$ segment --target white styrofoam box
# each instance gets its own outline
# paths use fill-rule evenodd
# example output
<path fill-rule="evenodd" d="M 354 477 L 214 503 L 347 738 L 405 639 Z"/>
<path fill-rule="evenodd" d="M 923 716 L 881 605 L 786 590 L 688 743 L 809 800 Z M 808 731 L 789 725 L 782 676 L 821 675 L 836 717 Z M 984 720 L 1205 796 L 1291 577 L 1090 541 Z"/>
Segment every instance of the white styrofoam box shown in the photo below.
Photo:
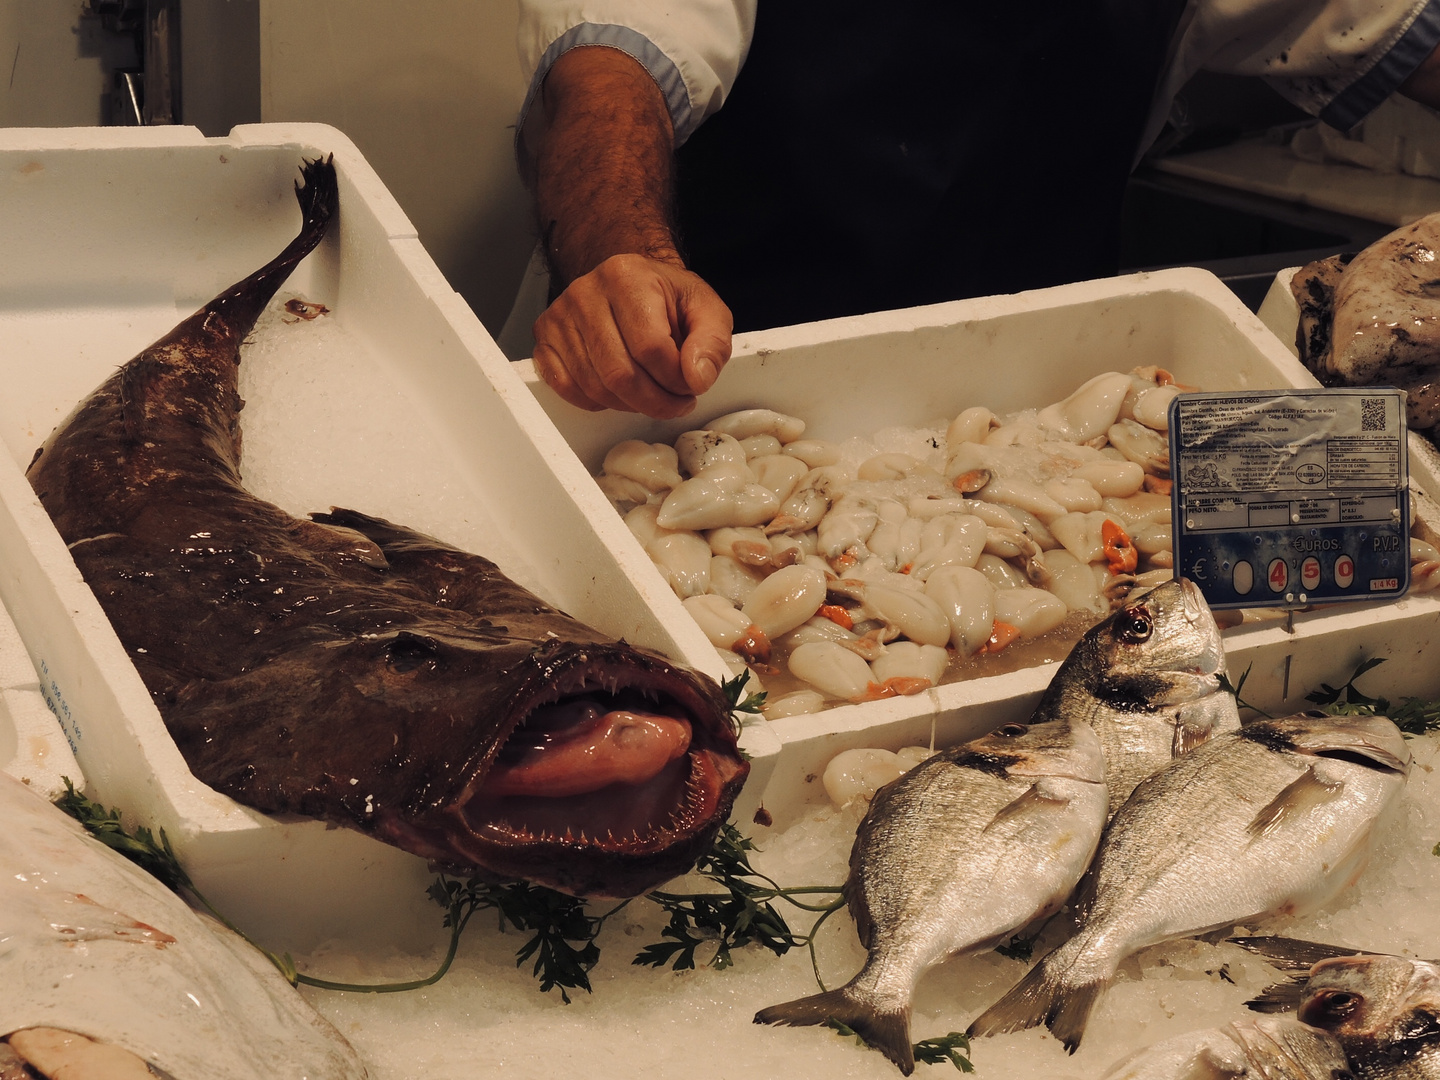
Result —
<path fill-rule="evenodd" d="M 467 306 L 442 279 L 399 207 L 346 136 L 324 125 L 253 125 L 213 140 L 188 127 L 0 130 L 0 357 L 0 592 L 97 799 L 167 833 L 194 880 L 218 907 L 267 944 L 298 950 L 331 936 L 429 944 L 440 931 L 440 910 L 424 897 L 431 876 L 422 860 L 353 831 L 303 819 L 278 820 L 247 809 L 198 782 L 187 769 L 128 657 L 23 475 L 36 448 L 73 407 L 122 363 L 224 288 L 269 260 L 299 228 L 293 189 L 301 159 L 333 153 L 341 187 L 338 225 L 280 291 L 325 304 L 332 314 L 294 330 L 277 321 L 256 331 L 242 356 L 247 485 L 296 515 L 340 504 L 398 521 L 488 557 L 541 597 L 606 632 L 725 674 L 696 627 L 655 616 L 657 586 L 625 529 Z M 756 725 L 743 739 L 762 784 L 779 748 L 768 729 Z"/>
<path fill-rule="evenodd" d="M 85 780 L 57 718 L 48 707 L 40 688 L 38 675 L 26 651 L 18 630 L 4 605 L 0 602 L 0 769 L 27 784 L 52 801 L 64 793 L 66 778 L 79 790 L 84 788 Z"/>
<path fill-rule="evenodd" d="M 999 414 L 1060 400 L 1092 375 L 1154 363 L 1171 371 L 1178 381 L 1210 390 L 1259 389 L 1317 385 L 1288 349 L 1211 273 L 1194 269 L 1176 269 L 737 335 L 732 359 L 692 416 L 665 422 L 627 414 L 581 412 L 565 404 L 523 363 L 524 380 L 589 471 L 598 472 L 606 450 L 622 438 L 670 442 L 680 433 L 733 409 L 764 406 L 804 418 L 808 436 L 836 439 L 886 428 L 946 422 L 965 407 L 982 404 Z M 1391 695 L 1440 693 L 1440 666 L 1411 663 L 1429 647 L 1440 600 L 1417 596 L 1394 604 L 1337 607 L 1296 615 L 1292 621 L 1240 626 L 1225 633 L 1233 673 L 1253 668 L 1243 690 L 1246 700 L 1269 711 L 1305 708 L 1303 695 L 1323 681 L 1340 684 L 1363 656 L 1390 655 L 1398 660 L 1376 674 Z M 824 798 L 816 779 L 835 752 L 859 745 L 949 744 L 1028 716 L 1055 668 L 1039 666 L 1017 672 L 941 686 L 917 696 L 835 708 L 769 724 L 781 742 L 780 756 L 763 797 L 778 826 L 788 822 L 800 805 Z M 677 599 L 660 592 L 658 570 L 645 566 L 651 595 L 661 593 L 661 615 L 672 622 L 686 617 Z"/>

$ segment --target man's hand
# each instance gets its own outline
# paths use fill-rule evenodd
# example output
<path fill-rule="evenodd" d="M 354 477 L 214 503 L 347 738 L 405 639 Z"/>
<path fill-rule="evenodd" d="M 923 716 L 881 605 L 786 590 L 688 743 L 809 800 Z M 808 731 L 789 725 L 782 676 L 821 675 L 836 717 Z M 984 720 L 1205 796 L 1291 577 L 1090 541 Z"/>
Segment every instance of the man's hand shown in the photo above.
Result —
<path fill-rule="evenodd" d="M 574 280 L 535 323 L 534 363 L 542 377 L 563 399 L 580 408 L 637 411 L 656 418 L 672 418 L 692 411 L 698 396 L 710 388 L 730 354 L 732 321 L 728 308 L 703 280 L 677 263 L 633 254 L 613 255 L 588 274 Z"/>
<path fill-rule="evenodd" d="M 618 49 L 589 45 L 569 51 L 554 63 L 526 120 L 520 142 L 522 168 L 534 193 L 553 282 L 566 288 L 535 324 L 535 363 L 542 377 L 564 399 L 580 408 L 637 411 L 662 419 L 689 412 L 729 358 L 732 321 L 728 308 L 704 281 L 684 267 L 670 226 L 673 132 L 668 108 L 654 80 L 638 62 Z"/>

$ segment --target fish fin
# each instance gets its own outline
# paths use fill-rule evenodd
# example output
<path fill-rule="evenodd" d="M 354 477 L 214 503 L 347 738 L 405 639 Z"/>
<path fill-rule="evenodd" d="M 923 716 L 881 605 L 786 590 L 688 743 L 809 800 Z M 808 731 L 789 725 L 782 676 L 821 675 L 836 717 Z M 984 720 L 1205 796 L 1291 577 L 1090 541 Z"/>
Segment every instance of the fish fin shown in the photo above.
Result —
<path fill-rule="evenodd" d="M 1179 756 L 1202 744 L 1218 734 L 1239 729 L 1240 723 L 1234 696 L 1227 693 L 1218 692 L 1208 695 L 1197 702 L 1181 707 L 1176 713 L 1176 729 L 1171 756 Z"/>
<path fill-rule="evenodd" d="M 382 550 L 376 542 L 358 530 L 345 526 L 310 520 L 296 519 L 290 527 L 298 542 L 313 552 L 334 554 L 357 561 L 374 569 L 387 569 L 389 564 Z"/>
<path fill-rule="evenodd" d="M 1045 789 L 1043 780 L 1034 784 L 1010 803 L 1000 809 L 982 831 L 987 831 L 996 826 L 1017 816 L 1023 815 L 1042 806 L 1052 807 L 1067 805 L 1070 801 L 1069 797 L 1055 794 Z"/>
<path fill-rule="evenodd" d="M 817 1025 L 833 1020 L 840 1022 L 860 1036 L 867 1044 L 877 1049 L 896 1065 L 904 1075 L 910 1075 L 914 1069 L 913 1047 L 910 1040 L 908 1007 L 896 1010 L 879 1010 L 851 996 L 848 985 L 838 989 L 761 1009 L 754 1017 L 754 1023 L 798 1026 Z"/>
<path fill-rule="evenodd" d="M 1279 970 L 1308 972 L 1313 965 L 1327 959 L 1363 955 L 1379 955 L 1352 948 L 1279 936 L 1245 936 L 1226 939 L 1255 954 L 1263 957 Z"/>
<path fill-rule="evenodd" d="M 1344 782 L 1327 782 L 1319 777 L 1312 766 L 1292 782 L 1259 811 L 1247 827 L 1247 831 L 1253 839 L 1266 836 L 1277 829 L 1289 818 L 1337 798 L 1344 790 Z"/>
<path fill-rule="evenodd" d="M 1091 1012 L 1108 985 L 1108 981 L 1102 979 L 1076 985 L 1067 984 L 1062 973 L 1052 971 L 1051 954 L 1030 970 L 1020 982 L 968 1026 L 967 1034 L 973 1037 L 1021 1031 L 1044 1024 L 1064 1045 L 1067 1053 L 1073 1053 L 1080 1043 Z"/>
<path fill-rule="evenodd" d="M 1282 982 L 1274 984 L 1264 989 L 1255 997 L 1246 1001 L 1245 1005 L 1253 1011 L 1264 1013 L 1273 1013 L 1297 1011 L 1304 999 L 1308 974 L 1300 974 Z"/>

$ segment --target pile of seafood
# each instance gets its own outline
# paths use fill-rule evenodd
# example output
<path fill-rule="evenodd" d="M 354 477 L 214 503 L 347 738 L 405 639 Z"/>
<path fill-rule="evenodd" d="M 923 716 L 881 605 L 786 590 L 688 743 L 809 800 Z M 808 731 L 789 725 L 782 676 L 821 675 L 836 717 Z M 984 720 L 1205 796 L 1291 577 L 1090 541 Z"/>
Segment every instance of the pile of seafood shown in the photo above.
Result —
<path fill-rule="evenodd" d="M 965 409 L 944 430 L 927 433 L 918 452 L 878 451 L 858 438 L 841 443 L 804 438 L 805 421 L 762 408 L 724 415 L 666 445 L 627 439 L 608 451 L 598 481 L 696 621 L 733 667 L 747 662 L 762 678 L 786 671 L 805 688 L 770 700 L 769 718 L 815 711 L 827 700 L 860 701 L 915 692 L 975 672 L 973 657 L 1064 628 L 1070 641 L 1134 586 L 1151 586 L 1172 576 L 1167 407 L 1182 388 L 1161 368 L 1099 374 L 1060 402 L 1003 419 L 982 406 Z"/>
<path fill-rule="evenodd" d="M 837 989 L 760 1010 L 756 1023 L 804 1025 L 837 1021 L 855 1031 L 909 1075 L 914 1066 L 909 1026 L 912 996 L 921 974 L 949 957 L 988 949 L 1060 909 L 1075 891 L 1073 933 L 969 1025 L 969 1036 L 994 1036 L 1044 1025 L 1073 1053 L 1083 1038 L 1090 1015 L 1128 957 L 1147 946 L 1232 926 L 1257 917 L 1313 911 L 1354 883 L 1367 862 L 1376 825 L 1405 787 L 1412 756 L 1398 728 L 1386 717 L 1306 714 L 1241 723 L 1233 696 L 1221 687 L 1226 668 L 1218 628 L 1193 583 L 1180 579 L 1128 597 L 1114 614 L 1087 632 L 1057 673 L 1028 724 L 1010 723 L 987 736 L 928 757 L 912 769 L 900 758 L 896 777 L 874 792 L 853 844 L 845 893 L 867 958 L 859 974 Z M 1334 997 L 1332 974 L 1315 968 L 1310 974 L 1300 1020 L 1240 1022 L 1165 1043 L 1116 1064 L 1111 1076 L 1164 1078 L 1217 1075 L 1333 1078 L 1345 1074 L 1349 1011 Z M 825 782 L 836 801 L 866 793 L 864 750 L 833 761 Z"/>
<path fill-rule="evenodd" d="M 1407 392 L 1407 420 L 1411 429 L 1431 435 L 1440 419 L 1440 230 L 1439 213 L 1428 215 L 1385 236 L 1356 255 L 1334 255 L 1302 267 L 1292 278 L 1291 288 L 1300 310 L 1296 341 L 1301 361 L 1326 385 L 1390 385 Z"/>

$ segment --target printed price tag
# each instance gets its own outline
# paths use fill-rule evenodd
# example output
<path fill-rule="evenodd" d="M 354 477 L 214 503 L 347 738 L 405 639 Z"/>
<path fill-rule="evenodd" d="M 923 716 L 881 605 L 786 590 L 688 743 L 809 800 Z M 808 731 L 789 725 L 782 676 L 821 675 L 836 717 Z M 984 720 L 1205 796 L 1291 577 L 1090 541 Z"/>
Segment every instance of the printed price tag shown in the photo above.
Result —
<path fill-rule="evenodd" d="M 1396 388 L 1369 388 L 1183 394 L 1172 401 L 1169 418 L 1175 572 L 1196 582 L 1212 607 L 1297 606 L 1341 601 L 1399 598 L 1409 587 L 1409 516 L 1404 393 Z"/>

